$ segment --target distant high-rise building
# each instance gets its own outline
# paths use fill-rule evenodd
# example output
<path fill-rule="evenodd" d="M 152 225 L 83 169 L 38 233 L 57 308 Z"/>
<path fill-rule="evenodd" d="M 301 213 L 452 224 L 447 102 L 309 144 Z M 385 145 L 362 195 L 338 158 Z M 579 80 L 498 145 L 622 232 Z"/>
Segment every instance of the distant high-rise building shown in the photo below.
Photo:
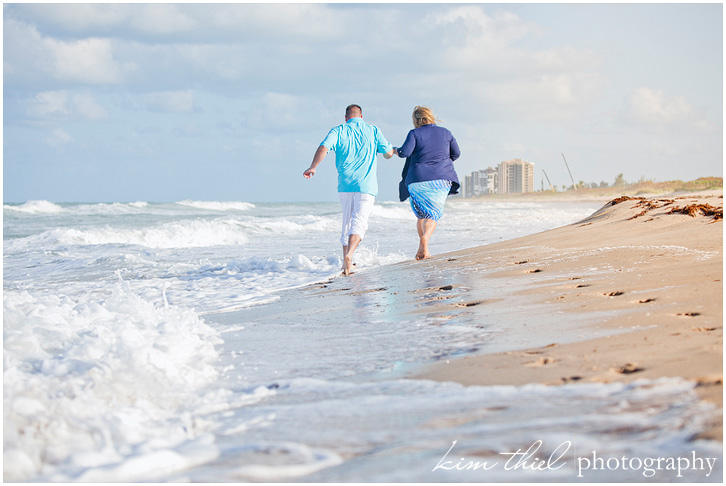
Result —
<path fill-rule="evenodd" d="M 485 194 L 494 193 L 496 190 L 497 184 L 496 186 L 497 170 L 491 167 L 485 170 L 474 171 L 469 175 L 465 176 L 465 187 L 464 191 L 465 197 L 473 197 Z"/>
<path fill-rule="evenodd" d="M 473 190 L 472 175 L 466 175 L 464 179 L 464 186 L 463 191 L 462 191 L 465 198 L 472 198 L 474 195 Z"/>
<path fill-rule="evenodd" d="M 493 194 L 496 193 L 498 184 L 498 171 L 491 167 L 490 167 L 483 171 L 480 171 L 484 173 L 486 183 L 485 184 L 485 193 Z"/>
<path fill-rule="evenodd" d="M 475 171 L 464 177 L 462 194 L 466 198 L 476 197 L 485 194 L 497 194 L 534 192 L 534 164 L 520 159 L 512 159 L 500 163 L 496 168 L 490 167 L 484 170 Z"/>
<path fill-rule="evenodd" d="M 534 164 L 520 159 L 512 159 L 500 163 L 498 167 L 498 193 L 521 193 L 534 192 Z"/>

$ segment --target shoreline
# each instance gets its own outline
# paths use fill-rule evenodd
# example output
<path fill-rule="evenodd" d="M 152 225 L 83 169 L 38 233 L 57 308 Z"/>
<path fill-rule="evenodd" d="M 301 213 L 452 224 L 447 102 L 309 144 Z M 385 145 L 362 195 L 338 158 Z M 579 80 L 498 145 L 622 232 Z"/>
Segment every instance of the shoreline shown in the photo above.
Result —
<path fill-rule="evenodd" d="M 494 259 L 506 260 L 504 268 L 479 277 L 489 279 L 516 279 L 517 312 L 527 308 L 538 308 L 550 315 L 562 313 L 582 317 L 582 339 L 574 342 L 559 342 L 555 335 L 547 345 L 523 346 L 515 350 L 471 355 L 426 365 L 407 373 L 406 378 L 456 382 L 466 385 L 504 385 L 627 382 L 664 377 L 679 377 L 695 382 L 697 392 L 701 398 L 723 409 L 723 254 L 723 190 L 668 196 L 607 198 L 612 201 L 585 220 L 546 232 L 438 256 L 426 263 L 435 266 L 475 266 Z M 722 416 L 702 434 L 703 438 L 722 441 Z M 585 335 L 598 328 L 608 335 L 593 338 Z M 674 212 L 674 208 L 690 208 L 693 215 Z"/>
<path fill-rule="evenodd" d="M 664 190 L 656 191 L 649 187 L 632 186 L 620 188 L 585 189 L 558 192 L 548 191 L 538 191 L 527 193 L 485 194 L 476 197 L 466 198 L 460 194 L 452 197 L 448 200 L 467 202 L 574 202 L 578 201 L 583 202 L 591 201 L 600 202 L 608 202 L 622 196 L 653 198 L 668 198 L 691 197 L 695 198 L 716 193 L 721 193 L 723 189 L 691 190 Z"/>

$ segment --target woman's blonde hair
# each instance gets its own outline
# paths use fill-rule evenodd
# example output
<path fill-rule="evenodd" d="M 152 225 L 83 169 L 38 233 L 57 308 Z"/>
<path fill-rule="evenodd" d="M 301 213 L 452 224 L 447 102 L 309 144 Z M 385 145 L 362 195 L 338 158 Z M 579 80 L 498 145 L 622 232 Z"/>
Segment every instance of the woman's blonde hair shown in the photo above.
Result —
<path fill-rule="evenodd" d="M 418 128 L 424 125 L 431 124 L 435 124 L 440 121 L 434 114 L 430 108 L 423 106 L 415 106 L 412 116 L 414 128 Z"/>

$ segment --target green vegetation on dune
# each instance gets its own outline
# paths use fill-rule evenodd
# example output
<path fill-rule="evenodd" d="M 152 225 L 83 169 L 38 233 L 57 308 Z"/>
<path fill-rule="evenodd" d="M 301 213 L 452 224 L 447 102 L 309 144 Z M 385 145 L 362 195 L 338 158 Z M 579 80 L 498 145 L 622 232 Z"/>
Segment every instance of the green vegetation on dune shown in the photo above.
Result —
<path fill-rule="evenodd" d="M 620 174 L 616 179 L 617 184 L 601 186 L 583 184 L 576 189 L 571 187 L 567 190 L 561 191 L 553 190 L 539 191 L 527 193 L 493 194 L 482 195 L 477 198 L 493 199 L 567 197 L 590 199 L 604 197 L 624 195 L 663 195 L 684 192 L 694 192 L 710 190 L 723 190 L 723 177 L 702 177 L 695 180 L 685 182 L 678 180 L 659 182 L 643 179 L 634 183 L 627 183 Z"/>

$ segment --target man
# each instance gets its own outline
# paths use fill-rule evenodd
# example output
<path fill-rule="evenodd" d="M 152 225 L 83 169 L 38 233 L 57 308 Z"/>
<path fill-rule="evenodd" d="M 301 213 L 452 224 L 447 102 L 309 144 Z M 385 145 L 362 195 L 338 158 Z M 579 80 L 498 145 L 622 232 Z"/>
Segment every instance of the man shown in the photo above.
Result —
<path fill-rule="evenodd" d="M 376 154 L 381 152 L 387 160 L 394 155 L 394 148 L 385 138 L 378 128 L 363 121 L 361 107 L 354 104 L 346 108 L 345 123 L 332 128 L 318 148 L 310 166 L 303 174 L 308 180 L 315 175 L 316 169 L 330 150 L 336 152 L 336 166 L 338 173 L 338 190 L 343 212 L 341 241 L 343 248 L 343 275 L 350 275 L 352 268 L 352 256 L 365 234 L 368 224 L 368 218 L 371 212 L 378 192 Z"/>

